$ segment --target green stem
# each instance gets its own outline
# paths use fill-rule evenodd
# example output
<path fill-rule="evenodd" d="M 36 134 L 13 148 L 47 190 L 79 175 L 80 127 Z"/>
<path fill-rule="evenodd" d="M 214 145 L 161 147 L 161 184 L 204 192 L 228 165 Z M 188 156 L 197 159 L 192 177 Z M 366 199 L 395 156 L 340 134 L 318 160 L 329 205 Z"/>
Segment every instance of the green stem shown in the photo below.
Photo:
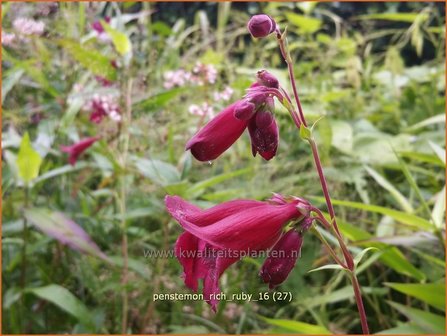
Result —
<path fill-rule="evenodd" d="M 335 213 L 329 192 L 326 180 L 319 155 L 317 145 L 311 136 L 308 140 L 311 147 L 315 165 L 316 166 L 320 182 L 331 220 L 329 227 L 333 229 L 338 241 L 346 261 L 347 269 L 350 271 L 353 288 L 362 326 L 363 334 L 369 334 L 369 330 L 359 284 L 355 272 L 355 265 L 353 259 L 346 246 L 337 225 Z M 298 110 L 301 123 L 305 126 L 307 125 L 301 103 L 299 97 L 295 80 L 292 60 L 289 52 L 287 48 L 287 40 L 284 32 L 283 35 L 277 26 L 276 32 L 276 36 L 280 47 L 281 53 L 288 67 L 289 78 L 293 91 Z M 300 131 L 300 123 L 294 120 L 296 126 Z M 324 216 L 321 217 L 325 220 Z"/>
<path fill-rule="evenodd" d="M 327 241 L 318 230 L 317 228 L 313 227 L 311 228 L 312 232 L 314 232 L 318 238 L 325 246 L 328 251 L 336 262 L 338 264 L 344 268 L 347 269 L 347 268 L 346 264 L 342 262 L 330 245 Z"/>
<path fill-rule="evenodd" d="M 122 325 L 121 334 L 127 334 L 128 317 L 128 295 L 127 291 L 128 273 L 128 244 L 126 214 L 126 197 L 127 193 L 126 182 L 127 158 L 128 154 L 130 137 L 129 132 L 129 126 L 131 122 L 131 99 L 132 81 L 130 78 L 124 85 L 125 99 L 124 103 L 125 107 L 125 113 L 123 116 L 121 129 L 123 142 L 122 150 L 121 163 L 120 194 L 119 200 L 120 214 L 121 219 L 122 241 L 121 246 L 123 259 L 122 280 Z"/>
<path fill-rule="evenodd" d="M 22 259 L 21 276 L 21 280 L 20 282 L 22 289 L 25 287 L 26 281 L 27 258 L 26 254 L 28 235 L 28 226 L 27 219 L 25 216 L 23 221 L 24 225 L 22 235 L 23 242 L 22 249 Z M 28 208 L 29 204 L 29 186 L 26 186 L 24 190 L 24 209 Z"/>
<path fill-rule="evenodd" d="M 24 223 L 22 234 L 23 245 L 22 246 L 22 258 L 21 269 L 20 284 L 22 291 L 25 289 L 26 283 L 27 259 L 27 252 L 28 230 L 28 226 L 27 219 L 24 215 L 23 223 Z M 24 331 L 25 329 L 25 319 L 26 315 L 25 308 L 24 296 L 23 291 L 20 300 L 21 305 L 20 310 L 20 315 L 19 313 L 20 318 L 21 330 Z M 28 208 L 29 204 L 29 187 L 30 186 L 26 185 L 24 191 L 24 209 Z"/>

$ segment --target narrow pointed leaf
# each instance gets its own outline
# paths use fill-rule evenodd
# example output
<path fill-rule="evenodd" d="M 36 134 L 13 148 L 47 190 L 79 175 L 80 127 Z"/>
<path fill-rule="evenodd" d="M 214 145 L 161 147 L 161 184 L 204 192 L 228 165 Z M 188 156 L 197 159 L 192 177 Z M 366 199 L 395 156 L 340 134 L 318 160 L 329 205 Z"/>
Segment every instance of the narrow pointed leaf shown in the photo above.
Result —
<path fill-rule="evenodd" d="M 367 248 L 366 248 L 359 253 L 358 253 L 354 259 L 354 262 L 356 266 L 358 265 L 367 252 L 374 250 L 378 250 L 378 248 L 374 247 L 369 247 Z"/>
<path fill-rule="evenodd" d="M 50 302 L 54 304 L 63 310 L 79 320 L 83 325 L 88 326 L 93 326 L 92 316 L 88 308 L 75 296 L 71 292 L 65 288 L 56 284 L 52 284 L 47 286 L 36 288 L 31 289 L 27 289 L 27 292 L 31 293 L 37 296 L 42 299 Z"/>
<path fill-rule="evenodd" d="M 444 316 L 438 315 L 425 311 L 418 309 L 413 308 L 406 306 L 393 302 L 388 301 L 389 306 L 390 305 L 408 318 L 412 322 L 422 328 L 428 333 L 433 334 L 445 334 L 446 328 L 445 329 L 446 321 Z"/>
<path fill-rule="evenodd" d="M 420 284 L 398 283 L 385 283 L 385 285 L 390 287 L 400 292 L 416 298 L 431 305 L 432 306 L 441 310 L 445 311 L 446 302 L 446 298 L 445 293 L 446 287 L 444 283 L 432 283 Z"/>
<path fill-rule="evenodd" d="M 76 250 L 99 257 L 105 260 L 109 259 L 104 255 L 90 237 L 83 229 L 83 228 L 60 212 L 53 212 L 47 209 L 37 208 L 32 208 L 25 210 L 25 216 L 29 222 L 30 222 L 44 233 L 51 237 L 56 239 L 62 243 L 67 245 Z"/>

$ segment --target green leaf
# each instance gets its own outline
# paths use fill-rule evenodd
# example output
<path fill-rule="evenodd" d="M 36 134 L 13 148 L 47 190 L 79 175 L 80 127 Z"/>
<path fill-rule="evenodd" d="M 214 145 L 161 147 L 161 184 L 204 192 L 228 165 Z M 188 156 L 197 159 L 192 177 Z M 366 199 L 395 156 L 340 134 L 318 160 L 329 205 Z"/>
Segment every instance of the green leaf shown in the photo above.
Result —
<path fill-rule="evenodd" d="M 301 124 L 299 132 L 300 133 L 300 137 L 304 140 L 308 140 L 310 139 L 312 135 L 311 130 L 302 124 Z"/>
<path fill-rule="evenodd" d="M 444 123 L 446 122 L 446 118 L 445 114 L 440 114 L 428 118 L 411 126 L 404 130 L 407 132 L 411 132 L 416 131 L 422 128 L 433 125 L 433 124 Z"/>
<path fill-rule="evenodd" d="M 328 269 L 337 270 L 346 270 L 343 267 L 337 264 L 329 264 L 313 269 L 309 270 L 308 273 L 324 270 Z"/>
<path fill-rule="evenodd" d="M 402 157 L 406 157 L 410 159 L 415 160 L 422 162 L 431 164 L 445 168 L 445 164 L 438 156 L 434 155 L 417 152 L 411 151 L 406 151 L 404 152 L 399 152 L 399 153 Z"/>
<path fill-rule="evenodd" d="M 412 214 L 405 213 L 397 210 L 391 209 L 384 207 L 374 205 L 370 205 L 357 202 L 337 200 L 332 200 L 334 205 L 353 208 L 367 211 L 389 216 L 393 218 L 397 221 L 412 227 L 429 231 L 433 230 L 433 226 L 430 222 L 425 219 Z M 324 197 L 309 197 L 318 201 L 324 202 Z"/>
<path fill-rule="evenodd" d="M 68 165 L 61 166 L 51 170 L 47 171 L 39 176 L 34 182 L 37 183 L 62 175 L 73 172 L 81 170 L 87 167 L 94 167 L 93 165 L 84 161 L 77 161 L 76 166 Z"/>
<path fill-rule="evenodd" d="M 431 217 L 431 212 L 427 203 L 424 197 L 408 167 L 404 160 L 395 152 L 395 154 L 397 158 L 402 171 L 404 174 L 411 187 L 415 192 L 415 193 L 421 204 L 423 209 L 424 209 L 429 217 Z M 431 224 L 431 230 L 432 230 L 436 228 L 434 224 L 434 223 L 427 222 Z M 427 230 L 430 230 L 428 227 Z"/>
<path fill-rule="evenodd" d="M 383 243 L 373 242 L 365 242 L 373 236 L 366 231 L 356 226 L 338 220 L 339 227 L 343 234 L 353 241 L 365 241 L 364 243 L 358 242 L 363 246 L 372 246 L 381 250 L 381 255 L 379 259 L 383 263 L 397 272 L 411 277 L 421 281 L 425 280 L 425 274 L 418 269 L 411 263 L 406 258 L 400 250 L 396 247 L 387 245 Z"/>
<path fill-rule="evenodd" d="M 131 43 L 127 35 L 111 27 L 108 23 L 103 20 L 101 20 L 101 24 L 106 32 L 110 35 L 111 38 L 115 48 L 119 54 L 123 56 L 131 52 L 132 48 Z"/>
<path fill-rule="evenodd" d="M 17 84 L 24 73 L 24 69 L 14 69 L 12 70 L 7 72 L 5 77 L 3 78 L 2 83 L 2 93 L 1 91 L 2 96 L 1 100 L 2 104 L 2 106 L 7 95 L 16 84 Z"/>
<path fill-rule="evenodd" d="M 396 201 L 401 207 L 404 211 L 409 213 L 413 213 L 414 209 L 410 203 L 392 184 L 376 171 L 373 169 L 367 166 L 365 166 L 366 171 L 368 172 L 371 177 L 373 177 L 376 182 L 391 194 Z"/>
<path fill-rule="evenodd" d="M 127 263 L 128 267 L 135 272 L 147 280 L 151 280 L 151 271 L 149 267 L 148 267 L 146 263 L 136 259 L 130 258 L 128 258 Z M 123 259 L 121 256 L 110 256 L 109 258 L 113 264 L 119 267 L 123 267 L 124 264 Z"/>
<path fill-rule="evenodd" d="M 142 175 L 150 179 L 155 183 L 163 186 L 180 182 L 180 174 L 176 167 L 168 163 L 159 160 L 151 159 L 146 159 L 135 157 L 133 158 L 136 167 Z"/>
<path fill-rule="evenodd" d="M 154 110 L 154 111 L 163 107 L 170 101 L 176 97 L 187 90 L 184 88 L 175 88 L 168 91 L 165 91 L 154 95 L 148 98 L 135 102 L 133 108 L 140 111 Z"/>
<path fill-rule="evenodd" d="M 444 283 L 432 283 L 420 284 L 398 283 L 385 283 L 385 285 L 394 289 L 402 293 L 416 298 L 431 305 L 432 306 L 441 310 L 445 311 L 446 302 L 446 298 L 445 294 L 446 290 L 446 287 Z"/>
<path fill-rule="evenodd" d="M 354 264 L 357 266 L 360 262 L 367 252 L 374 250 L 378 250 L 378 248 L 374 247 L 369 247 L 362 250 L 362 251 L 358 253 L 354 259 Z"/>
<path fill-rule="evenodd" d="M 26 291 L 35 295 L 42 299 L 50 302 L 54 304 L 63 310 L 79 320 L 82 324 L 88 327 L 93 327 L 93 322 L 91 313 L 87 307 L 76 297 L 68 290 L 60 285 L 52 284 L 47 286 L 36 288 L 31 289 L 27 289 Z"/>
<path fill-rule="evenodd" d="M 352 300 L 354 296 L 354 292 L 352 286 L 347 286 L 340 289 L 322 295 L 309 297 L 302 301 L 300 305 L 308 309 L 318 306 L 328 304 L 340 302 L 348 300 Z M 368 294 L 384 295 L 388 293 L 388 289 L 386 288 L 362 287 L 362 292 Z"/>
<path fill-rule="evenodd" d="M 41 208 L 31 208 L 25 210 L 24 213 L 26 219 L 44 233 L 49 236 L 72 248 L 81 252 L 96 256 L 104 260 L 109 261 L 109 260 L 83 229 L 83 228 L 60 212 L 54 212 L 50 210 Z"/>
<path fill-rule="evenodd" d="M 19 151 L 17 157 L 17 164 L 19 172 L 19 177 L 27 184 L 38 176 L 40 167 L 42 162 L 42 159 L 38 152 L 34 150 L 32 146 L 30 141 L 28 132 L 26 132 L 23 137 L 21 142 Z"/>
<path fill-rule="evenodd" d="M 251 173 L 253 170 L 251 167 L 233 171 L 215 176 L 195 184 L 190 188 L 188 189 L 187 193 L 197 196 L 208 188 L 218 184 L 226 180 L 236 177 Z"/>
<path fill-rule="evenodd" d="M 432 212 L 432 217 L 436 226 L 440 229 L 445 227 L 445 223 L 444 218 L 446 206 L 446 187 L 444 186 L 442 190 L 438 193 Z"/>
<path fill-rule="evenodd" d="M 446 162 L 446 157 L 445 159 L 446 154 L 445 149 L 444 149 L 440 146 L 436 144 L 431 141 L 429 141 L 429 144 L 433 151 L 444 164 L 445 166 Z"/>
<path fill-rule="evenodd" d="M 290 320 L 282 319 L 273 319 L 260 316 L 263 320 L 271 325 L 280 327 L 288 330 L 294 333 L 303 334 L 316 334 L 323 335 L 330 334 L 332 333 L 323 326 L 314 325 L 302 322 Z"/>
<path fill-rule="evenodd" d="M 413 23 L 419 15 L 421 15 L 420 13 L 377 13 L 375 14 L 361 15 L 356 18 L 359 20 L 382 20 L 393 21 L 404 22 Z M 423 14 L 423 20 L 427 19 L 428 15 L 425 13 Z"/>
<path fill-rule="evenodd" d="M 421 334 L 421 335 L 425 333 L 425 330 L 421 328 L 413 323 L 399 323 L 398 321 L 398 326 L 390 329 L 383 330 L 375 334 L 378 335 L 402 335 L 417 334 Z"/>
<path fill-rule="evenodd" d="M 338 120 L 331 120 L 330 124 L 331 124 L 332 139 L 331 141 L 331 145 L 343 153 L 347 153 L 348 154 L 352 152 L 353 146 L 353 131 L 352 126 L 348 123 L 344 121 Z"/>
<path fill-rule="evenodd" d="M 444 316 L 437 315 L 429 312 L 418 309 L 412 308 L 393 302 L 387 301 L 389 305 L 393 307 L 408 318 L 412 322 L 422 328 L 427 332 L 425 333 L 441 334 L 445 335 L 446 329 L 445 330 L 446 321 Z M 442 294 L 445 295 L 445 293 Z"/>
<path fill-rule="evenodd" d="M 86 47 L 78 43 L 67 39 L 63 39 L 58 42 L 62 47 L 66 49 L 71 56 L 83 66 L 89 70 L 94 74 L 104 77 L 109 80 L 116 80 L 117 76 L 116 70 L 112 64 L 112 60 L 98 52 L 94 50 L 90 50 L 85 48 Z"/>
<path fill-rule="evenodd" d="M 291 12 L 286 12 L 285 14 L 287 19 L 292 25 L 296 26 L 301 33 L 313 33 L 319 30 L 322 24 L 322 21 L 318 19 L 307 16 L 302 15 Z"/>

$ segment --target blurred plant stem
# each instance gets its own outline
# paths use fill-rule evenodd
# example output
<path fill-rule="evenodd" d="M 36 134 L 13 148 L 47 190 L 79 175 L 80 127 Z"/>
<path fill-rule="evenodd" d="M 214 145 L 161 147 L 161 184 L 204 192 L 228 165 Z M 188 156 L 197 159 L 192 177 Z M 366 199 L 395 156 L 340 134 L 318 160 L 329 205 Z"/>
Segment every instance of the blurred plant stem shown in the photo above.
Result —
<path fill-rule="evenodd" d="M 338 241 L 346 262 L 346 264 L 342 263 L 335 255 L 331 253 L 337 263 L 349 272 L 350 277 L 353 288 L 360 317 L 363 334 L 369 334 L 369 329 L 363 303 L 360 286 L 356 276 L 354 261 L 342 237 L 337 225 L 335 213 L 329 192 L 325 176 L 322 167 L 317 145 L 312 136 L 311 130 L 308 130 L 310 136 L 306 137 L 311 147 L 312 153 L 322 189 L 331 220 L 331 224 L 327 222 L 320 212 L 321 219 L 325 224 L 325 229 L 333 229 L 335 235 Z M 276 31 L 276 37 L 279 44 L 282 56 L 287 64 L 290 82 L 292 87 L 296 104 L 298 109 L 299 119 L 297 123 L 297 112 L 292 108 L 287 110 L 289 110 L 296 126 L 300 132 L 303 126 L 307 131 L 307 125 L 298 93 L 294 75 L 293 64 L 287 45 L 286 30 L 283 34 L 277 26 Z M 290 100 L 288 104 L 292 105 Z M 328 247 L 330 245 L 324 244 Z"/>
<path fill-rule="evenodd" d="M 23 224 L 23 228 L 22 237 L 23 241 L 22 250 L 22 258 L 21 279 L 20 283 L 23 290 L 24 286 L 25 288 L 26 279 L 26 275 L 27 261 L 26 252 L 28 236 L 28 228 L 27 221 L 26 217 L 24 217 Z M 29 186 L 27 185 L 24 190 L 24 209 L 28 208 L 29 204 Z"/>
<path fill-rule="evenodd" d="M 23 223 L 23 227 L 22 238 L 23 242 L 22 249 L 22 256 L 21 271 L 20 284 L 22 291 L 25 289 L 26 283 L 27 258 L 26 254 L 28 237 L 28 226 L 27 219 L 24 215 Z M 25 322 L 25 309 L 24 294 L 23 291 L 20 300 L 21 304 L 20 315 L 21 316 L 20 320 L 22 325 L 21 330 L 24 330 Z M 29 206 L 29 198 L 30 188 L 27 184 L 24 189 L 24 209 L 27 209 Z"/>
<path fill-rule="evenodd" d="M 127 232 L 126 209 L 126 200 L 127 190 L 126 186 L 127 158 L 128 154 L 130 137 L 129 130 L 129 126 L 131 122 L 131 109 L 132 103 L 131 99 L 132 85 L 132 79 L 125 76 L 126 79 L 122 81 L 122 90 L 123 94 L 122 99 L 123 100 L 124 112 L 122 116 L 121 133 L 121 160 L 120 188 L 119 205 L 121 221 L 122 239 L 122 245 L 121 243 L 123 260 L 122 279 L 122 326 L 121 333 L 126 335 L 128 320 L 128 295 L 127 291 L 128 273 L 128 243 Z"/>

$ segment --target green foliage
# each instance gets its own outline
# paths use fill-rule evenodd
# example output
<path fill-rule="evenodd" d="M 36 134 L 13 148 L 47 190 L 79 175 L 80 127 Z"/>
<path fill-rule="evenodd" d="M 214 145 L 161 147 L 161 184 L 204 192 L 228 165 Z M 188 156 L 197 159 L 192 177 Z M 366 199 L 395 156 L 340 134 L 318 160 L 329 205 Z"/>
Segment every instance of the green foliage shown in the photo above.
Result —
<path fill-rule="evenodd" d="M 274 192 L 306 198 L 323 211 L 327 211 L 308 143 L 310 136 L 317 143 L 341 232 L 356 263 L 372 334 L 445 333 L 445 53 L 445 19 L 441 3 L 369 3 L 361 4 L 312 2 L 222 3 L 60 3 L 54 8 L 47 4 L 9 2 L 2 4 L 2 32 L 17 33 L 12 24 L 19 14 L 45 22 L 45 34 L 23 35 L 12 45 L 2 44 L 2 285 L 3 331 L 8 334 L 81 333 L 121 333 L 124 293 L 129 297 L 127 332 L 140 334 L 163 333 L 219 333 L 241 334 L 260 333 L 345 334 L 361 332 L 354 295 L 346 272 L 341 272 L 314 234 L 306 233 L 301 255 L 287 280 L 275 290 L 292 294 L 291 300 L 221 301 L 216 315 L 201 301 L 153 301 L 153 293 L 191 293 L 181 278 L 182 268 L 173 254 L 166 257 L 151 256 L 150 252 L 170 252 L 183 229 L 165 213 L 163 199 L 167 194 L 178 195 L 203 208 L 233 199 L 268 199 Z M 288 74 L 273 34 L 267 39 L 251 39 L 245 27 L 251 12 L 270 14 L 287 34 L 299 95 L 309 126 L 296 130 L 288 112 L 290 104 L 275 102 L 280 141 L 277 155 L 268 162 L 252 155 L 248 134 L 243 134 L 231 148 L 213 162 L 198 162 L 185 150 L 185 143 L 214 115 L 244 95 L 262 67 L 273 73 L 292 97 Z M 264 259 L 248 257 L 229 268 L 220 279 L 220 288 L 226 295 L 271 293 L 257 276 Z M 107 116 L 99 123 L 90 122 L 92 98 L 108 96 L 116 103 L 121 122 Z M 72 166 L 60 149 L 92 135 L 102 139 L 81 154 Z M 196 79 L 201 64 L 216 72 L 215 80 Z M 342 258 L 335 235 L 322 229 L 322 235 Z M 215 98 L 229 87 L 234 91 L 228 100 Z M 91 29 L 93 21 L 103 26 L 103 34 Z M 210 111 L 198 114 L 194 107 L 210 106 Z"/>
<path fill-rule="evenodd" d="M 39 175 L 39 170 L 42 163 L 42 159 L 38 152 L 32 147 L 28 133 L 25 133 L 22 139 L 17 157 L 17 164 L 19 176 L 27 185 Z"/>

